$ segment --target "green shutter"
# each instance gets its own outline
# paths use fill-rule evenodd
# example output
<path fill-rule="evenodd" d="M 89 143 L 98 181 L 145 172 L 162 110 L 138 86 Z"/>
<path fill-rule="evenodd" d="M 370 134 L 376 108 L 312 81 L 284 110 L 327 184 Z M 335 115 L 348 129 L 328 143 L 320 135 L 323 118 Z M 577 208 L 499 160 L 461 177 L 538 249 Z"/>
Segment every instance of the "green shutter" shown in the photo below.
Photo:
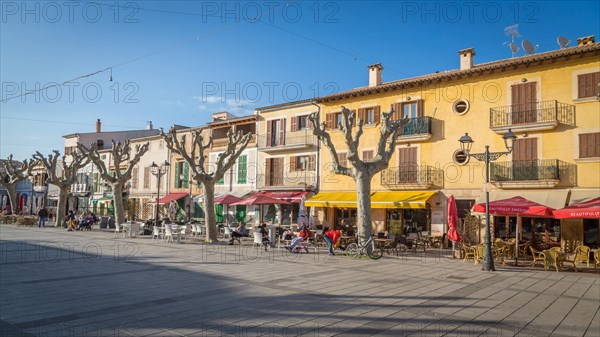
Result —
<path fill-rule="evenodd" d="M 181 186 L 180 187 L 179 170 L 179 163 L 176 163 L 175 168 L 175 188 L 180 188 Z"/>
<path fill-rule="evenodd" d="M 240 184 L 245 184 L 247 181 L 247 155 L 243 155 L 238 158 L 238 181 L 236 181 Z"/>
<path fill-rule="evenodd" d="M 184 165 L 184 173 L 183 173 L 185 177 L 184 184 L 184 188 L 188 189 L 188 180 L 189 166 L 187 162 L 185 162 Z"/>
<path fill-rule="evenodd" d="M 215 205 L 216 221 L 218 223 L 222 223 L 223 221 L 223 205 L 219 204 L 217 204 Z"/>

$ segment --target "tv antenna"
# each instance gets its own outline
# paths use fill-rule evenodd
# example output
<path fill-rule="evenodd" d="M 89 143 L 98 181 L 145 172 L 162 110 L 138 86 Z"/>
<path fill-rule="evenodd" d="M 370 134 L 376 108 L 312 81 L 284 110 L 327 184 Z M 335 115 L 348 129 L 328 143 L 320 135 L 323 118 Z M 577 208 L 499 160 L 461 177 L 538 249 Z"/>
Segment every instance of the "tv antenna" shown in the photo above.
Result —
<path fill-rule="evenodd" d="M 522 46 L 527 55 L 530 55 L 535 53 L 535 52 L 539 47 L 539 45 L 534 46 L 529 40 L 523 40 L 522 42 Z"/>
<path fill-rule="evenodd" d="M 514 43 L 515 37 L 517 38 L 521 37 L 520 33 L 518 31 L 518 24 L 517 24 L 506 27 L 504 30 L 506 36 L 510 36 L 512 41 L 503 43 L 503 45 L 509 45 L 510 48 L 512 53 L 512 57 L 516 57 L 515 56 L 519 49 L 518 45 Z"/>
<path fill-rule="evenodd" d="M 561 49 L 565 48 L 569 45 L 570 41 L 566 37 L 562 36 L 558 36 L 557 41 L 558 44 L 560 45 Z"/>

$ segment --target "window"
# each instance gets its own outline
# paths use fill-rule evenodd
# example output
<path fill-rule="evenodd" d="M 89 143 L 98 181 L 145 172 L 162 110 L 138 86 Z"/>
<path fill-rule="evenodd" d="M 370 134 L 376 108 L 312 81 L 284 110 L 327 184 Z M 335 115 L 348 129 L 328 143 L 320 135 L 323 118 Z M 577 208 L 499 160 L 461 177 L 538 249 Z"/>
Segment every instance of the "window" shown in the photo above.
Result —
<path fill-rule="evenodd" d="M 414 100 L 416 101 L 411 101 L 400 103 L 394 103 L 394 112 L 392 116 L 392 120 L 398 120 L 404 118 L 416 118 L 422 116 L 424 111 L 423 104 L 423 100 Z"/>
<path fill-rule="evenodd" d="M 284 173 L 284 157 L 278 158 L 266 158 L 265 179 L 265 186 L 278 186 L 283 185 Z"/>
<path fill-rule="evenodd" d="M 138 168 L 136 167 L 134 167 L 132 171 L 131 186 L 132 189 L 137 189 L 138 187 Z"/>
<path fill-rule="evenodd" d="M 285 119 L 280 119 L 276 120 L 267 121 L 267 146 L 278 146 L 285 145 Z"/>
<path fill-rule="evenodd" d="M 583 98 L 594 97 L 600 95 L 600 72 L 596 72 L 594 73 L 590 73 L 586 74 L 578 75 L 578 98 Z"/>
<path fill-rule="evenodd" d="M 455 101 L 452 107 L 454 112 L 459 115 L 462 115 L 468 112 L 470 106 L 468 101 L 465 99 L 460 99 L 456 101 Z"/>
<path fill-rule="evenodd" d="M 308 115 L 304 115 L 302 116 L 292 117 L 292 120 L 291 131 L 297 131 L 301 130 L 310 129 L 311 124 L 308 118 Z"/>
<path fill-rule="evenodd" d="M 184 162 L 180 161 L 182 162 L 177 162 L 175 165 L 175 188 L 182 188 L 185 180 L 188 178 L 184 176 L 182 180 L 182 175 L 185 175 L 184 168 Z"/>
<path fill-rule="evenodd" d="M 347 167 L 348 163 L 347 162 L 347 153 L 338 153 L 338 160 L 340 165 L 346 167 Z"/>
<path fill-rule="evenodd" d="M 143 187 L 145 189 L 149 189 L 150 187 L 150 167 L 145 167 L 144 170 Z"/>
<path fill-rule="evenodd" d="M 364 120 L 364 124 L 375 124 L 375 109 L 373 108 L 367 108 L 365 111 Z"/>
<path fill-rule="evenodd" d="M 417 117 L 418 113 L 417 103 L 415 102 L 410 102 L 408 103 L 403 103 L 402 108 L 403 118 L 413 118 Z"/>
<path fill-rule="evenodd" d="M 343 117 L 341 111 L 340 113 L 336 113 L 334 117 L 334 123 L 333 127 L 334 129 L 338 129 L 342 124 L 342 119 Z"/>
<path fill-rule="evenodd" d="M 454 162 L 460 165 L 464 165 L 467 163 L 468 163 L 470 157 L 462 150 L 457 150 L 453 153 L 453 157 L 452 157 Z"/>
<path fill-rule="evenodd" d="M 340 128 L 342 124 L 343 117 L 342 112 L 337 112 L 335 113 L 331 113 L 326 115 L 326 128 L 335 130 Z M 354 121 L 353 126 L 357 125 L 356 124 L 356 120 L 359 118 L 356 115 Z M 356 110 L 352 110 L 349 112 L 353 113 L 356 113 Z"/>
<path fill-rule="evenodd" d="M 290 157 L 290 171 L 300 171 L 315 170 L 315 160 L 316 156 L 314 155 L 306 155 L 304 156 L 294 156 Z"/>
<path fill-rule="evenodd" d="M 240 155 L 238 159 L 238 175 L 237 180 L 238 184 L 245 184 L 247 181 L 247 155 Z"/>
<path fill-rule="evenodd" d="M 600 131 L 595 133 L 591 133 L 579 134 L 579 158 L 583 158 L 600 157 Z"/>
<path fill-rule="evenodd" d="M 367 151 L 363 151 L 362 156 L 363 163 L 364 162 L 371 162 L 373 158 L 373 154 L 374 152 L 373 150 L 369 150 Z"/>

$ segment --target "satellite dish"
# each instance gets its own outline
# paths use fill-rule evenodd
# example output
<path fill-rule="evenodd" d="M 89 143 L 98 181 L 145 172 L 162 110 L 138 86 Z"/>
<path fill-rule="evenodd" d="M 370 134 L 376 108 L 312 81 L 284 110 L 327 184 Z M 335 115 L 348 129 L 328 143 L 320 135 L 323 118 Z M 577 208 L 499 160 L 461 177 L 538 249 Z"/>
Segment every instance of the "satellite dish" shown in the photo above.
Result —
<path fill-rule="evenodd" d="M 510 42 L 510 44 L 509 45 L 511 50 L 513 54 L 516 54 L 518 52 L 519 48 L 514 42 Z"/>
<path fill-rule="evenodd" d="M 537 45 L 535 48 L 534 45 L 528 40 L 523 40 L 522 42 L 522 46 L 526 53 L 526 54 L 530 55 L 534 53 L 537 48 Z"/>
<path fill-rule="evenodd" d="M 513 25 L 505 27 L 504 31 L 506 36 L 511 36 L 512 38 L 517 37 L 521 37 L 521 36 L 518 31 L 518 24 L 514 24 L 516 25 Z"/>
<path fill-rule="evenodd" d="M 560 46 L 562 48 L 560 49 L 565 48 L 569 45 L 570 41 L 566 37 L 562 36 L 558 36 L 557 41 L 557 42 Z"/>

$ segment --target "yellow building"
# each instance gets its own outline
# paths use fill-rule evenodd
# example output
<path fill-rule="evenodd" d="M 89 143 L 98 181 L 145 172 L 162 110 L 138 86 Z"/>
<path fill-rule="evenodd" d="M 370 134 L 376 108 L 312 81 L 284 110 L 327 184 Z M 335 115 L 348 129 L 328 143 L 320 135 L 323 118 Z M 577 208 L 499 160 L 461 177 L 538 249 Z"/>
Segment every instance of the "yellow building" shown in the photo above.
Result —
<path fill-rule="evenodd" d="M 474 63 L 475 50 L 471 48 L 459 51 L 459 69 L 383 83 L 381 79 L 383 68 L 380 64 L 369 66 L 369 85 L 323 97 L 317 100 L 321 107 L 321 121 L 326 123 L 341 160 L 345 162 L 344 143 L 341 132 L 336 130 L 342 106 L 355 110 L 365 123 L 360 149 L 362 158 L 368 160 L 375 152 L 378 139 L 379 113 L 394 107 L 393 119 L 408 118 L 388 167 L 372 179 L 373 231 L 405 232 L 409 230 L 427 231 L 434 235 L 441 235 L 447 231 L 447 198 L 452 194 L 457 200 L 461 217 L 476 202 L 483 202 L 480 196 L 485 179 L 485 165 L 460 151 L 459 138 L 467 132 L 474 141 L 471 153 L 484 152 L 484 146 L 489 145 L 492 152 L 506 151 L 502 136 L 509 128 L 518 136 L 511 154 L 498 159 L 490 165 L 491 200 L 520 196 L 556 209 L 596 195 L 600 189 L 600 105 L 598 101 L 600 76 L 600 45 L 592 36 L 577 40 L 579 46 L 481 64 Z M 332 173 L 327 164 L 332 162 L 329 153 L 323 146 L 320 150 L 320 191 L 308 204 L 317 208 L 317 221 L 329 227 L 344 223 L 355 224 L 355 182 L 350 178 Z M 522 237 L 546 234 L 554 226 L 550 221 L 536 220 L 523 225 Z M 513 218 L 496 217 L 496 236 L 510 237 L 514 231 Z M 598 244 L 598 223 L 593 221 L 585 224 L 586 242 Z"/>
<path fill-rule="evenodd" d="M 299 214 L 299 204 L 303 197 L 311 197 L 317 188 L 318 177 L 317 173 L 318 161 L 318 139 L 313 135 L 311 122 L 307 119 L 310 114 L 317 111 L 318 107 L 310 100 L 305 100 L 258 108 L 258 135 L 257 189 L 262 195 L 292 203 L 285 205 L 264 205 L 261 210 L 265 221 L 286 225 L 297 223 Z"/>

